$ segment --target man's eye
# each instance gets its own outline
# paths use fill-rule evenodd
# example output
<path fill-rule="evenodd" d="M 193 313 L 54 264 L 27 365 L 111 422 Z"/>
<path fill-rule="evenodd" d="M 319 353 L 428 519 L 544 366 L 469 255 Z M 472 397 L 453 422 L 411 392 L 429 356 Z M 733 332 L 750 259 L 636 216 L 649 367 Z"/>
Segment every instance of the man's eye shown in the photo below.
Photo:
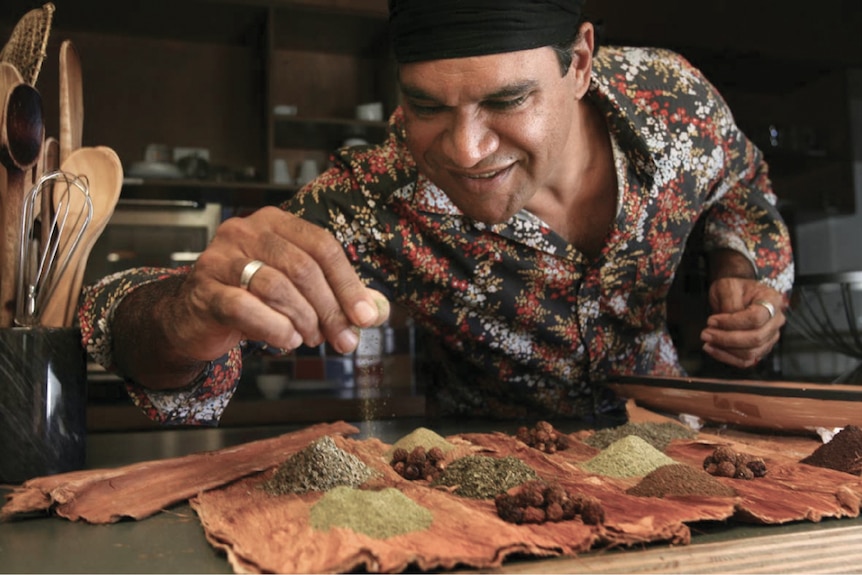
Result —
<path fill-rule="evenodd" d="M 524 95 L 516 98 L 503 100 L 491 100 L 485 103 L 487 107 L 496 110 L 501 110 L 501 111 L 514 109 L 520 106 L 526 102 L 528 95 Z"/>
<path fill-rule="evenodd" d="M 438 105 L 428 104 L 422 104 L 415 102 L 409 102 L 409 107 L 415 114 L 420 115 L 432 115 L 440 111 L 443 107 Z"/>

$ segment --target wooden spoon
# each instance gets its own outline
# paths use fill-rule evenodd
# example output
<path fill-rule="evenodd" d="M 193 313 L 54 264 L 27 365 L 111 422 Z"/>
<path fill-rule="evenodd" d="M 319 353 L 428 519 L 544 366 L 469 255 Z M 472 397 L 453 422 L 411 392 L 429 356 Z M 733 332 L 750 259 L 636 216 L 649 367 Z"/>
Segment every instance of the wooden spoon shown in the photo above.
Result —
<path fill-rule="evenodd" d="M 70 154 L 82 146 L 82 136 L 84 116 L 84 110 L 81 62 L 78 53 L 71 40 L 66 39 L 61 44 L 59 62 L 60 115 L 59 119 L 60 131 L 60 161 L 61 165 L 68 158 Z"/>
<path fill-rule="evenodd" d="M 111 218 L 120 195 L 123 179 L 122 164 L 117 154 L 110 148 L 103 146 L 96 147 L 83 147 L 73 151 L 59 169 L 63 172 L 79 176 L 86 176 L 93 205 L 93 216 L 83 233 L 78 245 L 63 273 L 59 276 L 53 293 L 41 311 L 41 324 L 47 327 L 67 327 L 73 325 L 75 313 L 82 286 L 83 278 L 90 251 Z M 75 235 L 78 229 L 63 229 L 63 235 Z M 78 194 L 72 194 L 73 202 L 82 203 L 84 199 Z M 61 194 L 55 190 L 54 198 L 56 210 Z M 56 261 L 61 262 L 67 255 L 58 253 Z M 73 204 L 73 213 L 82 208 Z"/>
<path fill-rule="evenodd" d="M 0 161 L 6 169 L 5 187 L 0 194 L 0 204 L 2 208 L 2 245 L 0 249 L 0 327 L 8 327 L 12 325 L 16 309 L 15 300 L 18 292 L 17 255 L 20 250 L 23 202 L 29 177 L 27 173 L 36 163 L 39 158 L 44 138 L 43 108 L 40 94 L 34 87 L 22 82 L 4 83 L 15 76 L 4 66 L 0 73 L 2 106 L 0 110 Z"/>

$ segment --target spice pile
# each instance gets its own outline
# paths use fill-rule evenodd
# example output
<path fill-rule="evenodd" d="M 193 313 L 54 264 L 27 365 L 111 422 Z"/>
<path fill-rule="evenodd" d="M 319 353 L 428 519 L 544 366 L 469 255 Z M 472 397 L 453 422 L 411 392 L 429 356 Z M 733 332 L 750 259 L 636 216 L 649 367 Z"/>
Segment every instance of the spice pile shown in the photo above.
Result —
<path fill-rule="evenodd" d="M 736 491 L 732 488 L 725 485 L 704 471 L 688 465 L 677 463 L 660 467 L 649 473 L 636 485 L 625 492 L 631 495 L 649 497 L 683 496 L 687 495 L 729 497 L 736 496 Z"/>
<path fill-rule="evenodd" d="M 418 445 L 410 452 L 400 447 L 395 450 L 390 464 L 399 475 L 409 480 L 422 480 L 432 481 L 438 477 L 444 468 L 444 454 L 440 447 L 434 447 L 427 451 L 422 445 Z"/>
<path fill-rule="evenodd" d="M 799 462 L 831 469 L 856 475 L 862 475 L 862 429 L 854 425 L 847 425 L 828 442 L 820 446 L 810 455 Z"/>
<path fill-rule="evenodd" d="M 643 476 L 662 466 L 676 463 L 675 461 L 639 437 L 630 435 L 614 442 L 596 456 L 580 465 L 585 470 L 599 475 L 620 478 Z"/>
<path fill-rule="evenodd" d="M 372 477 L 375 472 L 358 458 L 338 448 L 331 437 L 325 436 L 310 443 L 307 447 L 293 455 L 280 465 L 272 477 L 261 485 L 263 489 L 273 495 L 282 495 L 290 493 L 303 493 L 311 491 L 327 491 L 339 486 L 357 487 Z"/>
<path fill-rule="evenodd" d="M 508 522 L 518 524 L 538 524 L 571 520 L 580 515 L 585 524 L 594 525 L 603 524 L 605 515 L 604 510 L 598 499 L 584 495 L 574 496 L 558 484 L 550 484 L 541 480 L 531 480 L 508 492 L 499 494 L 495 498 L 495 505 L 499 517 Z"/>
<path fill-rule="evenodd" d="M 749 480 L 765 476 L 767 472 L 766 464 L 762 458 L 743 453 L 739 453 L 726 446 L 719 446 L 712 453 L 704 459 L 703 466 L 704 470 L 711 475 L 739 479 Z"/>
<path fill-rule="evenodd" d="M 431 511 L 421 506 L 395 488 L 386 488 L 379 491 L 354 489 L 350 487 L 342 486 L 329 491 L 310 508 L 310 523 L 317 530 L 328 530 L 334 527 L 344 527 L 377 539 L 384 539 L 402 534 L 427 529 L 434 519 Z"/>
<path fill-rule="evenodd" d="M 689 428 L 673 422 L 628 422 L 620 426 L 598 430 L 583 440 L 587 444 L 598 449 L 604 449 L 613 443 L 628 436 L 635 436 L 642 439 L 660 451 L 664 451 L 673 439 L 694 439 L 698 433 Z"/>
<path fill-rule="evenodd" d="M 422 445 L 428 452 L 433 448 L 438 448 L 445 454 L 456 447 L 434 431 L 424 427 L 419 427 L 410 433 L 404 436 L 394 443 L 391 450 L 392 453 L 400 447 L 410 453 L 417 447 Z"/>
<path fill-rule="evenodd" d="M 516 433 L 516 438 L 529 446 L 545 453 L 551 454 L 569 448 L 569 442 L 567 436 L 556 431 L 551 424 L 545 421 L 541 421 L 531 428 L 524 426 L 519 427 Z"/>
<path fill-rule="evenodd" d="M 487 499 L 494 498 L 499 494 L 530 480 L 537 479 L 535 471 L 519 459 L 509 456 L 498 458 L 488 456 L 474 455 L 460 458 L 450 463 L 432 485 L 454 487 L 453 492 L 457 495 L 468 498 L 479 499 Z"/>

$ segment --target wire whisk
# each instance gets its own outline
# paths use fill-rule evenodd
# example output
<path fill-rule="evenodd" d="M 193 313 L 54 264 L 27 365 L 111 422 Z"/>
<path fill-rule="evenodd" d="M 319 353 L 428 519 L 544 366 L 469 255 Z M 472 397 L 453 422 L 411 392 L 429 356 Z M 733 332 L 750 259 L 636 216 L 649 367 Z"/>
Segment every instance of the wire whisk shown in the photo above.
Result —
<path fill-rule="evenodd" d="M 58 281 L 68 266 L 93 216 L 93 205 L 86 176 L 77 176 L 61 171 L 53 171 L 43 175 L 26 195 L 22 212 L 20 250 L 18 264 L 18 290 L 15 323 L 20 326 L 37 326 L 42 311 L 56 289 Z"/>

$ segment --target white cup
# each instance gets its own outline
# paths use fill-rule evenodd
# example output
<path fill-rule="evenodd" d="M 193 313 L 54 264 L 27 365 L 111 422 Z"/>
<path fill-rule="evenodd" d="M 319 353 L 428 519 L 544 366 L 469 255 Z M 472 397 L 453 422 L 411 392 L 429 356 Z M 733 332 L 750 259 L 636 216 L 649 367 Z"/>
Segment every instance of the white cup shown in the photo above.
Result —
<path fill-rule="evenodd" d="M 297 180 L 297 184 L 304 185 L 311 181 L 319 175 L 319 171 L 317 163 L 314 159 L 304 159 L 300 166 L 299 173 Z"/>
<path fill-rule="evenodd" d="M 382 102 L 371 102 L 369 103 L 361 104 L 356 107 L 356 119 L 364 121 L 383 121 L 383 106 Z"/>
<path fill-rule="evenodd" d="M 292 180 L 288 164 L 286 159 L 280 158 L 274 159 L 273 170 L 273 183 L 277 184 L 286 185 L 292 184 Z"/>

